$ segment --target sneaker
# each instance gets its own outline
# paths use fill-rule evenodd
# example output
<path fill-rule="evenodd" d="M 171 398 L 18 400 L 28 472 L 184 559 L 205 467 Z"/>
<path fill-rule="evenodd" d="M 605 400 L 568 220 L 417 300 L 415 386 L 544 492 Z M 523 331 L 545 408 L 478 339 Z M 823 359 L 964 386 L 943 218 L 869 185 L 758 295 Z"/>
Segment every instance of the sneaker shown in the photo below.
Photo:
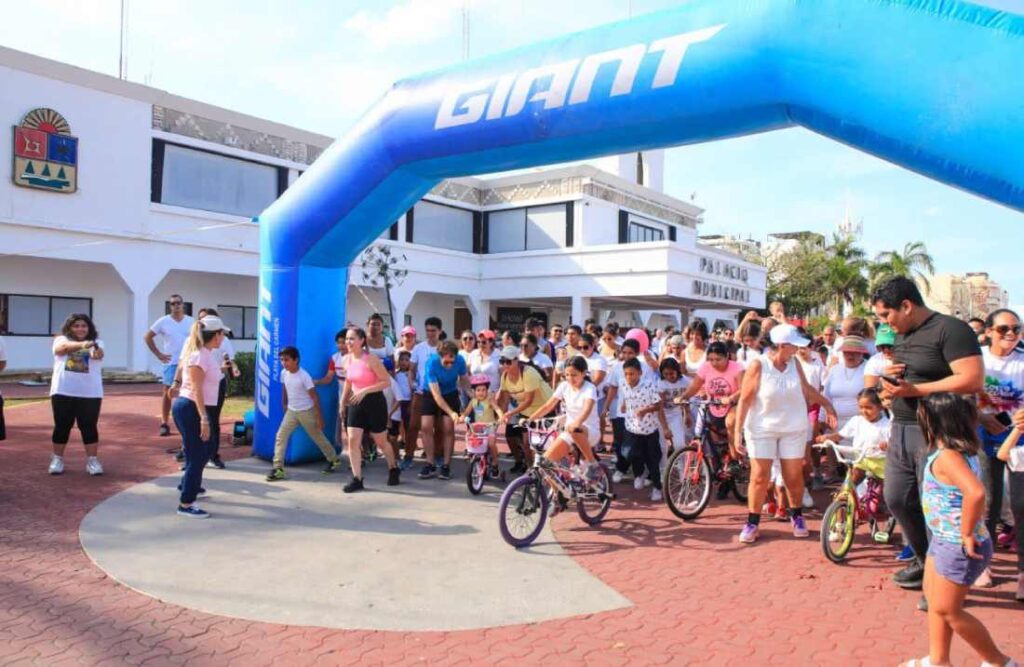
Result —
<path fill-rule="evenodd" d="M 412 467 L 415 461 L 411 458 L 402 458 L 398 465 L 400 471 L 404 472 Z"/>
<path fill-rule="evenodd" d="M 51 461 L 49 465 L 48 472 L 51 475 L 60 475 L 64 473 L 64 462 L 63 457 L 54 454 L 51 457 Z"/>
<path fill-rule="evenodd" d="M 633 485 L 635 490 L 642 490 L 644 487 L 644 478 L 638 476 L 634 481 Z"/>
<path fill-rule="evenodd" d="M 288 478 L 283 468 L 275 468 L 267 475 L 266 480 L 270 482 L 284 480 Z"/>
<path fill-rule="evenodd" d="M 814 501 L 812 497 L 806 487 L 803 492 L 802 504 L 804 509 L 813 509 L 815 506 Z"/>
<path fill-rule="evenodd" d="M 746 523 L 739 536 L 739 542 L 748 544 L 753 543 L 757 540 L 759 534 L 759 525 L 751 523 Z"/>
<path fill-rule="evenodd" d="M 993 580 L 990 568 L 986 567 L 978 577 L 973 585 L 978 588 L 991 588 L 995 586 L 995 582 Z"/>
<path fill-rule="evenodd" d="M 500 476 L 500 468 L 496 463 L 490 466 L 488 473 L 489 477 L 493 479 L 498 479 Z"/>
<path fill-rule="evenodd" d="M 811 489 L 816 491 L 824 489 L 825 485 L 823 477 L 819 474 L 815 474 L 812 478 L 811 483 Z"/>
<path fill-rule="evenodd" d="M 783 506 L 778 506 L 774 514 L 774 518 L 778 521 L 788 521 L 790 517 L 788 512 Z"/>
<path fill-rule="evenodd" d="M 220 469 L 225 469 L 226 465 L 225 464 L 219 455 L 217 455 L 210 460 L 210 462 L 215 468 Z"/>
<path fill-rule="evenodd" d="M 340 467 L 342 462 L 340 458 L 335 459 L 327 462 L 322 472 L 324 474 L 328 474 L 332 473 Z"/>
<path fill-rule="evenodd" d="M 1014 543 L 1016 537 L 1014 529 L 1015 528 L 1004 526 L 997 536 L 997 545 L 1002 548 L 1010 548 Z"/>
<path fill-rule="evenodd" d="M 894 583 L 902 588 L 909 589 L 921 589 L 923 582 L 924 568 L 916 558 L 907 565 L 907 566 L 893 575 L 892 579 Z"/>
<path fill-rule="evenodd" d="M 515 476 L 520 475 L 526 472 L 527 468 L 523 461 L 516 461 L 512 467 L 509 471 L 509 474 Z"/>
<path fill-rule="evenodd" d="M 914 552 L 910 546 L 906 544 L 896 557 L 897 562 L 908 562 L 914 560 L 915 556 Z"/>
<path fill-rule="evenodd" d="M 206 511 L 193 504 L 192 506 L 186 507 L 179 506 L 177 510 L 177 515 L 188 517 L 190 518 L 203 519 L 209 518 L 210 514 Z"/>
<path fill-rule="evenodd" d="M 793 536 L 799 538 L 805 538 L 809 536 L 809 532 L 806 525 L 803 515 L 793 516 L 791 521 L 793 529 Z"/>
<path fill-rule="evenodd" d="M 170 431 L 169 427 L 167 423 L 162 423 L 159 428 L 159 434 L 161 437 L 170 436 Z"/>
<path fill-rule="evenodd" d="M 179 462 L 183 462 L 185 458 L 184 451 L 179 449 L 175 454 L 175 460 Z"/>
<path fill-rule="evenodd" d="M 394 486 L 399 485 L 400 481 L 400 472 L 398 467 L 389 468 L 387 484 L 389 486 Z"/>
<path fill-rule="evenodd" d="M 776 513 L 776 506 L 773 500 L 769 500 L 762 505 L 762 514 L 769 516 L 774 516 Z"/>
<path fill-rule="evenodd" d="M 652 502 L 658 502 L 663 500 L 663 495 L 660 489 L 656 488 L 652 490 L 650 498 Z"/>
<path fill-rule="evenodd" d="M 419 479 L 428 479 L 433 477 L 437 474 L 437 470 L 435 466 L 430 463 L 426 463 L 421 469 L 418 475 Z"/>
<path fill-rule="evenodd" d="M 440 480 L 450 480 L 451 476 L 450 465 L 440 465 L 440 472 L 438 476 Z"/>
<path fill-rule="evenodd" d="M 342 489 L 344 493 L 351 493 L 360 491 L 364 489 L 362 479 L 355 477 L 346 485 Z"/>
<path fill-rule="evenodd" d="M 612 483 L 620 483 L 624 480 L 625 476 L 622 472 L 616 470 L 612 476 Z"/>
<path fill-rule="evenodd" d="M 103 475 L 104 471 L 102 466 L 97 457 L 87 457 L 86 470 L 89 475 L 94 476 L 98 476 Z"/>

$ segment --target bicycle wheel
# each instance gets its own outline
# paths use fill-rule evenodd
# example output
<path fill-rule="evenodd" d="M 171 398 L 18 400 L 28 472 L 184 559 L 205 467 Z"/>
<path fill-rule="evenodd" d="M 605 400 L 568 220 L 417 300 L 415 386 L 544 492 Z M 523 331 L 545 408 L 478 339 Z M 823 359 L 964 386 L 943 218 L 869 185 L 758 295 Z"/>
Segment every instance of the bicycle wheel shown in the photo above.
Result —
<path fill-rule="evenodd" d="M 834 563 L 842 563 L 853 544 L 856 525 L 856 510 L 852 499 L 844 496 L 835 500 L 825 511 L 820 530 L 820 537 L 822 549 L 827 558 Z"/>
<path fill-rule="evenodd" d="M 600 479 L 595 482 L 588 483 L 586 490 L 579 495 L 577 502 L 577 509 L 580 517 L 587 525 L 595 525 L 601 521 L 610 509 L 612 497 L 612 484 L 607 469 L 602 465 L 600 469 Z"/>
<path fill-rule="evenodd" d="M 750 461 L 748 456 L 742 456 L 737 462 L 739 466 L 739 472 L 732 477 L 732 492 L 735 498 L 741 503 L 746 504 L 748 497 L 748 492 L 750 477 Z"/>
<path fill-rule="evenodd" d="M 483 489 L 486 477 L 486 462 L 485 457 L 477 454 L 473 454 L 467 463 L 466 476 L 467 486 L 472 495 L 479 495 Z"/>
<path fill-rule="evenodd" d="M 688 445 L 673 454 L 669 460 L 664 478 L 664 498 L 670 510 L 678 517 L 685 520 L 692 520 L 699 516 L 709 504 L 711 489 L 711 471 L 707 461 L 699 456 L 696 445 Z"/>
<path fill-rule="evenodd" d="M 499 526 L 502 537 L 510 545 L 517 548 L 527 546 L 535 540 L 542 530 L 547 517 L 548 500 L 542 488 L 542 482 L 531 474 L 527 474 L 516 479 L 504 490 L 499 506 Z"/>

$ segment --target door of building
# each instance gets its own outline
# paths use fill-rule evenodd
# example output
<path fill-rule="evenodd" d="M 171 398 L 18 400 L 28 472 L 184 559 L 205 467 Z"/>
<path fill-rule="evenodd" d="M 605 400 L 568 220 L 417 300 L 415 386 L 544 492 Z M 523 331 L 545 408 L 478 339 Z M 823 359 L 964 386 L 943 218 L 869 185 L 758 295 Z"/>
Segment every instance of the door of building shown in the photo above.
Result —
<path fill-rule="evenodd" d="M 472 316 L 468 308 L 461 307 L 454 308 L 454 328 L 450 335 L 453 339 L 458 340 L 464 330 L 472 330 Z"/>

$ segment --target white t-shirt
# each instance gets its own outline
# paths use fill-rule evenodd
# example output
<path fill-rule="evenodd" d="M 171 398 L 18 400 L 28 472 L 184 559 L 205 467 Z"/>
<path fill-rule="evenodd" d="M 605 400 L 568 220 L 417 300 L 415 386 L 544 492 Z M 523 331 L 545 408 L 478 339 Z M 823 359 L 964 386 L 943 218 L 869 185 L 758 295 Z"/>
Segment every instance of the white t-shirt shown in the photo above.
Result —
<path fill-rule="evenodd" d="M 91 357 L 91 350 L 75 351 L 67 355 L 58 355 L 56 351 L 58 346 L 69 342 L 66 336 L 58 336 L 53 342 L 54 366 L 51 382 L 50 395 L 59 395 L 82 398 L 103 398 L 102 373 L 102 361 Z M 96 346 L 103 350 L 103 342 L 99 339 L 95 339 Z"/>
<path fill-rule="evenodd" d="M 1014 447 L 1010 450 L 1007 465 L 1011 472 L 1019 473 L 1024 472 L 1024 446 L 1019 445 Z"/>
<path fill-rule="evenodd" d="M 402 372 L 397 372 L 393 378 L 392 388 L 395 393 L 395 399 L 398 401 L 407 401 L 411 400 L 411 389 L 409 381 L 408 373 Z"/>
<path fill-rule="evenodd" d="M 470 375 L 487 375 L 491 382 L 489 390 L 496 393 L 500 385 L 500 355 L 496 350 L 492 350 L 492 352 L 489 356 L 485 357 L 479 348 L 471 352 L 467 361 L 467 365 Z"/>
<path fill-rule="evenodd" d="M 314 383 L 309 373 L 300 367 L 297 372 L 293 373 L 283 369 L 281 371 L 281 381 L 287 391 L 288 409 L 297 412 L 308 410 L 314 407 L 313 399 L 309 395 L 309 390 L 314 388 Z"/>
<path fill-rule="evenodd" d="M 1007 412 L 1011 414 L 1024 407 L 1024 353 L 1015 350 L 1005 357 L 1000 357 L 993 354 L 986 346 L 982 351 L 985 378 L 983 391 L 987 400 L 984 410 L 992 413 Z"/>
<path fill-rule="evenodd" d="M 579 390 L 574 389 L 568 382 L 562 381 L 556 389 L 553 395 L 561 400 L 564 407 L 568 423 L 574 421 L 582 414 L 586 400 L 590 399 L 594 401 L 593 407 L 583 425 L 587 428 L 589 436 L 600 433 L 600 425 L 597 405 L 598 393 L 594 385 L 586 380 Z"/>
<path fill-rule="evenodd" d="M 824 380 L 825 368 L 816 354 L 812 353 L 812 362 L 805 362 L 802 358 L 798 358 L 806 380 L 811 387 L 820 391 L 824 385 Z"/>
<path fill-rule="evenodd" d="M 674 399 L 683 394 L 693 381 L 686 376 L 682 376 L 676 382 L 672 383 L 660 378 L 657 383 L 657 387 L 663 402 L 663 406 L 666 416 L 670 416 L 681 411 L 682 406 L 674 403 Z"/>
<path fill-rule="evenodd" d="M 162 338 L 162 349 L 164 353 L 172 357 L 170 364 L 177 364 L 185 342 L 189 335 L 194 319 L 188 315 L 184 316 L 180 322 L 168 314 L 156 320 L 149 330 Z"/>
<path fill-rule="evenodd" d="M 411 363 L 416 365 L 416 390 L 419 394 L 422 386 L 427 362 L 431 355 L 436 351 L 435 347 L 430 345 L 427 341 L 420 341 L 414 348 L 411 355 Z"/>
<path fill-rule="evenodd" d="M 839 365 L 833 367 L 825 382 L 823 393 L 832 403 L 836 411 L 840 425 L 859 413 L 857 396 L 864 388 L 864 377 L 866 364 L 862 363 L 855 368 L 848 368 L 841 361 Z M 820 414 L 822 420 L 827 418 L 823 409 Z"/>
<path fill-rule="evenodd" d="M 844 438 L 852 440 L 853 446 L 861 450 L 866 450 L 865 457 L 876 458 L 885 457 L 885 451 L 881 448 L 881 444 L 889 441 L 891 428 L 890 419 L 882 414 L 876 422 L 871 422 L 858 414 L 850 419 L 837 433 Z"/>
<path fill-rule="evenodd" d="M 595 388 L 599 391 L 603 390 L 607 382 L 608 361 L 602 356 L 599 354 L 595 353 L 586 358 L 588 369 L 590 373 L 592 382 L 593 380 L 594 372 L 605 371 L 605 377 L 600 383 L 595 385 Z"/>
<path fill-rule="evenodd" d="M 179 396 L 195 401 L 196 397 L 192 385 L 189 369 L 196 366 L 202 368 L 204 375 L 202 386 L 203 400 L 205 406 L 216 406 L 218 402 L 219 385 L 223 375 L 221 369 L 222 359 L 218 359 L 215 352 L 204 347 L 199 350 L 190 354 L 182 371 L 182 383 Z"/>
<path fill-rule="evenodd" d="M 878 352 L 869 358 L 865 365 L 865 370 L 864 374 L 876 377 L 879 377 L 884 374 L 885 368 L 893 362 L 888 361 L 882 352 Z"/>
<path fill-rule="evenodd" d="M 750 362 L 761 357 L 761 353 L 754 348 L 742 347 L 737 350 L 736 356 L 739 363 L 743 366 L 745 371 L 749 367 Z"/>
<path fill-rule="evenodd" d="M 527 359 L 524 355 L 520 355 L 520 359 L 526 362 L 530 361 L 541 370 L 546 370 L 554 368 L 554 364 L 549 356 L 542 352 L 538 351 L 532 359 Z"/>
<path fill-rule="evenodd" d="M 641 380 L 636 386 L 630 386 L 627 381 L 619 389 L 621 396 L 620 401 L 625 417 L 625 425 L 628 432 L 640 435 L 649 435 L 658 430 L 660 424 L 656 413 L 649 413 L 642 416 L 637 416 L 638 411 L 658 403 L 662 399 L 655 384 Z"/>
<path fill-rule="evenodd" d="M 393 343 L 384 335 L 384 347 L 380 348 L 371 347 L 367 342 L 367 350 L 379 357 L 382 361 L 393 356 L 395 351 Z"/>
<path fill-rule="evenodd" d="M 621 397 L 622 388 L 627 384 L 624 376 L 623 365 L 622 361 L 617 360 L 611 364 L 610 369 L 606 377 L 605 388 L 616 387 L 617 389 L 615 399 L 612 405 L 608 406 L 608 412 L 611 418 L 625 418 L 625 414 L 622 408 Z M 641 383 L 645 382 L 656 383 L 660 382 L 658 374 L 642 359 L 638 358 L 642 368 Z"/>

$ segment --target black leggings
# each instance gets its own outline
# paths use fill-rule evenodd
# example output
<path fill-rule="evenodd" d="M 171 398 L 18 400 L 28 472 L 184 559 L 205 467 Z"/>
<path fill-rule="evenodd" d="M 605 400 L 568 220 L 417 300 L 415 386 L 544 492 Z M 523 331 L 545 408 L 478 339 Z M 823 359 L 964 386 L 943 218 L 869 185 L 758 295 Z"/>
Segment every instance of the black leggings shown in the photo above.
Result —
<path fill-rule="evenodd" d="M 72 427 L 77 424 L 84 445 L 92 445 L 99 441 L 97 426 L 102 398 L 89 398 L 73 397 L 57 394 L 51 396 L 51 403 L 54 420 L 54 428 L 52 436 L 52 443 L 63 445 L 68 443 Z"/>
<path fill-rule="evenodd" d="M 219 455 L 220 435 L 220 416 L 225 401 L 227 384 L 227 379 L 223 377 L 219 385 L 218 396 L 218 401 L 216 406 L 205 406 L 210 424 L 209 459 L 216 459 Z"/>

